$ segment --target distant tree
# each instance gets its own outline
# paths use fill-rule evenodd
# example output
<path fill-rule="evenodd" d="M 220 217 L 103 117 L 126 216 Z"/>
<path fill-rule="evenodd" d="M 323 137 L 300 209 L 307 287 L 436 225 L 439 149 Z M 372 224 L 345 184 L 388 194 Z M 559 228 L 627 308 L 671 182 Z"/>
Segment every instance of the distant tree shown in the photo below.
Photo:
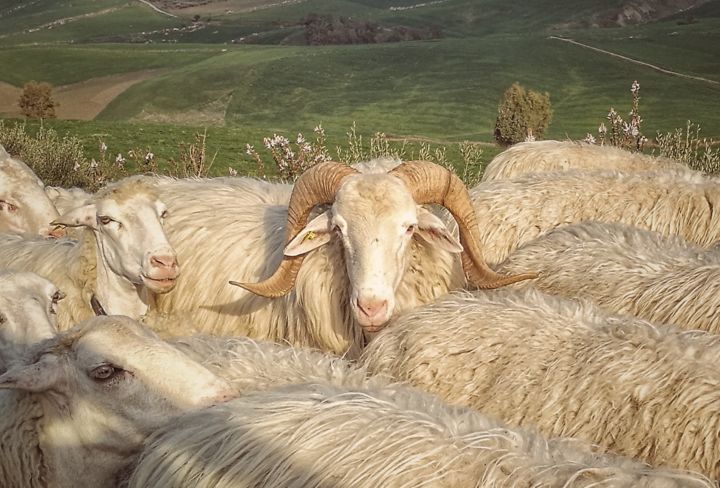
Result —
<path fill-rule="evenodd" d="M 552 117 L 552 112 L 549 94 L 527 90 L 516 82 L 505 91 L 498 105 L 498 112 L 495 126 L 494 135 L 497 142 L 504 145 L 509 145 L 529 139 L 542 136 L 549 125 Z"/>
<path fill-rule="evenodd" d="M 32 118 L 55 118 L 55 109 L 58 105 L 54 100 L 52 96 L 52 87 L 49 83 L 30 81 L 24 85 L 23 89 L 18 102 L 22 113 L 25 117 Z"/>

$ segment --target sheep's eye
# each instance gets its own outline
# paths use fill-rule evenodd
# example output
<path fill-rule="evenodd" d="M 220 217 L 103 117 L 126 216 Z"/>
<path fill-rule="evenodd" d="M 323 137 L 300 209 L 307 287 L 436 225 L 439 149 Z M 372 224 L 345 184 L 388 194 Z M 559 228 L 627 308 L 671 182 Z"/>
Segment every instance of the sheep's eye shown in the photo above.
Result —
<path fill-rule="evenodd" d="M 167 218 L 169 214 L 167 210 L 165 210 L 161 213 L 160 217 L 161 219 L 165 219 Z"/>
<path fill-rule="evenodd" d="M 3 325 L 7 320 L 6 316 L 2 313 L 0 313 L 0 325 Z"/>
<path fill-rule="evenodd" d="M 106 225 L 113 221 L 114 220 L 107 216 L 98 216 L 97 219 L 100 224 L 105 225 Z"/>
<path fill-rule="evenodd" d="M 409 235 L 411 235 L 416 231 L 417 227 L 416 225 L 409 225 L 406 230 L 406 234 Z"/>
<path fill-rule="evenodd" d="M 95 380 L 99 381 L 104 382 L 108 381 L 116 377 L 124 371 L 120 368 L 108 364 L 97 367 L 90 372 L 90 376 Z"/>
<path fill-rule="evenodd" d="M 55 303 L 56 303 L 66 297 L 66 294 L 61 291 L 57 290 L 51 297 L 52 302 Z"/>

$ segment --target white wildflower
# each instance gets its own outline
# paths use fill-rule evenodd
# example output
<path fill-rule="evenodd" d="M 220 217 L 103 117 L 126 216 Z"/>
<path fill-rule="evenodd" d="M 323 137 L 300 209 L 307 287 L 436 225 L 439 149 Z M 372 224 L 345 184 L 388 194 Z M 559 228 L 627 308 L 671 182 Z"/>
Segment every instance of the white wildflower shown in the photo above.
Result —
<path fill-rule="evenodd" d="M 101 142 L 100 147 L 100 151 L 104 153 L 105 152 L 106 152 L 108 148 L 105 142 Z"/>
<path fill-rule="evenodd" d="M 77 162 L 76 161 L 73 167 L 73 170 L 77 172 L 80 168 L 80 164 Z"/>
<path fill-rule="evenodd" d="M 93 158 L 90 163 L 90 168 L 93 169 L 97 168 L 99 166 L 97 161 Z"/>
<path fill-rule="evenodd" d="M 228 167 L 229 175 L 229 176 L 234 177 L 238 175 L 238 171 L 231 167 Z"/>
<path fill-rule="evenodd" d="M 596 140 L 594 136 L 592 134 L 588 133 L 587 133 L 585 138 L 584 141 L 585 142 L 591 144 L 596 144 Z"/>
<path fill-rule="evenodd" d="M 118 165 L 122 166 L 125 162 L 126 161 L 122 154 L 120 153 L 119 152 L 116 158 L 115 157 L 115 161 Z"/>

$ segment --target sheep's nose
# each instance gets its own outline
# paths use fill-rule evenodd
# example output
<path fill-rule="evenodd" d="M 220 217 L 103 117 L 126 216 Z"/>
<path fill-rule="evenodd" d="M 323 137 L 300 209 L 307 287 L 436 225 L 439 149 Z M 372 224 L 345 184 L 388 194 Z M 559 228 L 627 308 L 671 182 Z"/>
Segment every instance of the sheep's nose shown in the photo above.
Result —
<path fill-rule="evenodd" d="M 152 255 L 150 258 L 150 266 L 158 268 L 172 268 L 177 267 L 177 258 L 173 255 Z"/>
<path fill-rule="evenodd" d="M 54 238 L 60 238 L 65 236 L 66 235 L 66 231 L 64 227 L 60 226 L 55 226 L 48 231 L 48 236 Z"/>
<path fill-rule="evenodd" d="M 387 300 L 373 297 L 374 298 L 357 298 L 357 305 L 360 311 L 366 316 L 371 319 L 376 317 L 386 312 L 388 303 Z"/>

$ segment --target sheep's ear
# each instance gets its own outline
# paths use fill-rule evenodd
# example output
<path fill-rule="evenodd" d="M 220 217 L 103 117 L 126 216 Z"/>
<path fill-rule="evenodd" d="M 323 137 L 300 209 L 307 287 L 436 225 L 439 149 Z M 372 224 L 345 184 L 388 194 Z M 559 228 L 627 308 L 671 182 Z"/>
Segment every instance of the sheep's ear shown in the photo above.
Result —
<path fill-rule="evenodd" d="M 418 206 L 417 214 L 418 218 L 418 226 L 416 234 L 425 241 L 439 248 L 452 253 L 458 253 L 462 252 L 463 248 L 459 241 L 451 234 L 441 219 L 428 210 L 423 207 Z"/>
<path fill-rule="evenodd" d="M 96 214 L 96 206 L 93 204 L 89 204 L 74 209 L 62 215 L 53 221 L 50 225 L 61 225 L 69 227 L 80 227 L 82 226 L 97 229 Z"/>
<path fill-rule="evenodd" d="M 45 186 L 44 190 L 49 199 L 52 200 L 57 199 L 60 195 L 60 191 L 57 187 L 49 186 Z"/>
<path fill-rule="evenodd" d="M 331 227 L 331 211 L 329 210 L 312 219 L 300 232 L 300 233 L 287 244 L 284 250 L 284 256 L 298 256 L 309 252 L 329 242 L 332 236 Z"/>
<path fill-rule="evenodd" d="M 53 355 L 44 355 L 36 362 L 28 365 L 14 366 L 0 377 L 0 389 L 14 389 L 35 392 L 45 391 L 50 389 L 60 383 L 62 369 L 59 366 L 57 357 Z"/>

